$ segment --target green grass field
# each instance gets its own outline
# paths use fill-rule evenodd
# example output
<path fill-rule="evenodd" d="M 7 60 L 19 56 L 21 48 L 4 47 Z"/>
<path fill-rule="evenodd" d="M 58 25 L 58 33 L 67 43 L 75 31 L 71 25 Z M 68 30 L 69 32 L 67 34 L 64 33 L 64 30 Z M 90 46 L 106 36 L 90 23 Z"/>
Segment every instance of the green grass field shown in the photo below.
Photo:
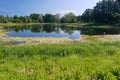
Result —
<path fill-rule="evenodd" d="M 100 28 L 110 28 L 115 26 L 113 25 L 102 24 L 88 23 L 0 23 L 1 28 L 2 27 L 6 27 L 19 26 L 27 26 L 37 24 L 62 24 L 68 27 L 75 27 L 88 28 L 97 28 L 95 27 Z M 120 25 L 116 24 L 116 27 Z"/>
<path fill-rule="evenodd" d="M 25 45 L 19 46 L 10 46 L 0 45 L 0 80 L 120 80 L 120 42 L 101 42 L 97 43 L 93 43 L 75 44 L 62 44 L 56 45 L 58 44 L 42 45 L 29 45 L 23 46 Z"/>

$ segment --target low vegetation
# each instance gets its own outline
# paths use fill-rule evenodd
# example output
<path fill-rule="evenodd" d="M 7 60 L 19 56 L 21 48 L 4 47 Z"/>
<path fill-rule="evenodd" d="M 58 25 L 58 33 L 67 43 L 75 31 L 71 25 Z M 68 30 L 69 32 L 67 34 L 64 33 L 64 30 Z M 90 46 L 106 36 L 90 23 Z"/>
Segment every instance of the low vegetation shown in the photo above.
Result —
<path fill-rule="evenodd" d="M 8 27 L 19 26 L 24 26 L 33 25 L 33 23 L 0 23 L 0 26 L 3 27 L 7 27 L 10 26 Z M 35 24 L 35 23 L 34 22 L 34 24 Z"/>
<path fill-rule="evenodd" d="M 37 38 L 27 37 L 23 38 L 13 37 L 7 37 L 7 33 L 4 29 L 3 27 L 9 26 L 10 29 L 10 27 L 19 26 L 27 26 L 35 24 L 62 24 L 71 27 L 80 27 L 91 28 L 86 32 L 92 32 L 89 34 L 92 34 L 93 30 L 92 28 L 103 28 L 120 27 L 120 0 L 102 0 L 97 3 L 93 9 L 86 9 L 85 11 L 82 15 L 78 16 L 71 12 L 64 15 L 65 16 L 60 16 L 60 14 L 43 14 L 33 13 L 27 16 L 20 16 L 16 15 L 12 16 L 6 16 L 0 15 L 0 80 L 120 80 L 120 35 L 93 35 L 95 36 L 82 35 L 80 39 L 75 40 L 71 40 L 67 38 L 56 39 L 54 38 Z"/>
<path fill-rule="evenodd" d="M 61 17 L 60 14 L 54 14 L 56 15 L 50 14 L 43 14 L 33 13 L 27 16 L 20 16 L 16 15 L 12 16 L 6 16 L 0 15 L 0 23 L 75 23 L 84 22 L 88 23 L 91 22 L 97 24 L 108 24 L 113 25 L 113 24 L 117 26 L 118 28 L 120 25 L 120 0 L 101 0 L 103 1 L 99 1 L 95 6 L 93 9 L 86 9 L 82 15 L 78 16 L 77 16 L 73 13 L 72 12 L 68 13 Z"/>
<path fill-rule="evenodd" d="M 91 42 L 102 42 L 100 41 L 105 42 L 110 42 L 108 41 L 112 42 L 116 41 L 120 41 L 120 35 L 93 35 L 95 36 L 82 35 L 81 40 Z"/>
<path fill-rule="evenodd" d="M 60 25 L 58 24 L 63 25 L 67 27 L 71 27 L 82 28 L 108 28 L 117 27 L 120 25 L 118 24 L 114 25 L 102 24 L 89 23 L 0 23 L 0 29 L 4 27 L 11 27 L 16 26 L 17 28 L 17 26 L 21 27 L 26 26 L 39 25 L 43 25 L 44 24 L 44 25 L 48 24 L 51 25 L 49 24 L 54 25 Z"/>
<path fill-rule="evenodd" d="M 119 80 L 120 78 L 120 42 L 118 41 L 114 42 L 102 42 L 94 43 L 74 44 L 63 44 L 59 45 L 55 44 L 47 45 L 49 44 L 43 45 L 34 45 L 28 46 L 30 45 L 22 46 L 10 46 L 0 45 L 0 79 L 3 80 Z"/>

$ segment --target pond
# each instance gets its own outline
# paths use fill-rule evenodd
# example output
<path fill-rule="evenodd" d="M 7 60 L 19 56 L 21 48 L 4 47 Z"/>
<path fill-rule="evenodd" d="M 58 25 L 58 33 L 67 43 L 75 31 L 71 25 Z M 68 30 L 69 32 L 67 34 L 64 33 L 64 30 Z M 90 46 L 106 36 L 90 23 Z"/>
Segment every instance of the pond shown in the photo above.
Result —
<path fill-rule="evenodd" d="M 120 28 L 84 28 L 76 27 L 72 26 L 74 27 L 70 27 L 60 24 L 38 24 L 29 26 L 24 26 L 20 27 L 22 26 L 5 27 L 5 28 L 7 32 L 7 36 L 10 37 L 53 37 L 57 38 L 68 37 L 70 39 L 76 39 L 80 38 L 81 35 L 116 35 L 120 34 Z"/>

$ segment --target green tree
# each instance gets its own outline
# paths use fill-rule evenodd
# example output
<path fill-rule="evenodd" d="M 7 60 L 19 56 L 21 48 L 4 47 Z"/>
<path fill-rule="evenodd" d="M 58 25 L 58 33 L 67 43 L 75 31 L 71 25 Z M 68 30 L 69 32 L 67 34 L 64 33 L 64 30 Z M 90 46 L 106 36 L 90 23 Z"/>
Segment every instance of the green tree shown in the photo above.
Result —
<path fill-rule="evenodd" d="M 15 19 L 19 19 L 18 15 L 14 15 L 13 19 L 14 18 Z"/>
<path fill-rule="evenodd" d="M 56 23 L 60 22 L 60 14 L 55 14 L 54 16 L 54 20 Z"/>
<path fill-rule="evenodd" d="M 62 17 L 60 21 L 61 23 L 65 23 L 66 22 L 65 17 Z"/>
<path fill-rule="evenodd" d="M 0 23 L 8 23 L 9 21 L 9 17 L 7 15 L 6 17 L 2 15 L 0 15 Z"/>
<path fill-rule="evenodd" d="M 30 19 L 31 17 L 32 22 L 36 23 L 40 22 L 40 14 L 34 13 L 32 14 L 30 14 Z"/>
<path fill-rule="evenodd" d="M 97 4 L 94 8 L 93 11 L 93 17 L 95 22 L 98 23 L 106 23 L 110 24 L 114 22 L 114 17 L 113 17 L 115 6 L 114 8 L 115 4 L 115 1 L 113 0 L 104 0 L 102 1 L 101 1 L 98 3 Z"/>
<path fill-rule="evenodd" d="M 14 15 L 12 21 L 12 22 L 16 23 L 20 23 L 22 21 L 20 20 L 18 15 Z"/>
<path fill-rule="evenodd" d="M 66 23 L 76 23 L 77 21 L 77 19 L 75 15 L 71 12 L 71 13 L 66 14 L 62 17 L 61 22 Z"/>
<path fill-rule="evenodd" d="M 93 20 L 93 10 L 91 9 L 86 9 L 86 11 L 82 14 L 81 18 L 83 21 L 84 22 L 92 22 Z"/>
<path fill-rule="evenodd" d="M 25 16 L 24 15 L 23 20 L 22 22 L 29 23 L 33 22 L 32 21 L 30 17 L 29 16 Z"/>
<path fill-rule="evenodd" d="M 44 22 L 46 23 L 50 23 L 55 22 L 55 19 L 53 15 L 51 14 L 45 14 L 43 17 Z"/>
<path fill-rule="evenodd" d="M 82 22 L 82 21 L 81 17 L 83 16 L 76 16 L 77 20 L 77 22 Z"/>
<path fill-rule="evenodd" d="M 41 13 L 38 19 L 38 22 L 41 23 L 43 23 L 43 15 Z"/>

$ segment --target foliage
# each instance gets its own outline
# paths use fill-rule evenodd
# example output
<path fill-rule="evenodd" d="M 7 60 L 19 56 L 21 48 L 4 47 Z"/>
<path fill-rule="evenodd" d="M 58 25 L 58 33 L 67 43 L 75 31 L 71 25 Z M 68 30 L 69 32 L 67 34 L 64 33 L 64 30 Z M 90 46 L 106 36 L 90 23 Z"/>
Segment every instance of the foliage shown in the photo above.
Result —
<path fill-rule="evenodd" d="M 99 42 L 101 43 L 94 43 L 76 44 L 52 45 L 44 45 L 19 46 L 6 46 L 0 45 L 0 79 L 3 80 L 119 80 L 120 78 L 120 59 L 119 61 L 120 55 L 120 42 L 103 42 L 105 43 Z"/>
<path fill-rule="evenodd" d="M 32 22 L 36 23 L 40 22 L 44 22 L 43 21 L 42 15 L 34 13 L 35 14 L 30 14 L 30 19 L 31 17 Z"/>
<path fill-rule="evenodd" d="M 52 15 L 54 14 L 47 14 L 49 13 L 42 15 L 44 14 L 33 13 L 28 16 L 22 16 L 14 15 L 13 17 L 0 15 L 0 23 L 6 23 L 10 22 L 15 23 L 61 23 L 59 22 L 64 23 L 73 23 L 84 22 L 91 23 L 89 22 L 100 24 L 116 24 L 120 23 L 120 0 L 101 0 L 103 1 L 99 1 L 95 6 L 93 9 L 86 9 L 84 13 L 82 15 L 78 16 L 77 16 L 71 12 L 64 15 L 65 16 L 61 16 L 58 14 Z"/>
<path fill-rule="evenodd" d="M 64 23 L 76 23 L 77 21 L 77 20 L 76 16 L 72 13 L 67 13 L 69 14 L 66 14 L 62 17 L 61 22 Z"/>
<path fill-rule="evenodd" d="M 104 1 L 99 1 L 95 7 L 93 8 L 95 9 L 88 9 L 84 12 L 82 16 L 84 18 L 82 20 L 86 22 L 91 22 L 91 21 L 96 23 L 105 24 L 111 24 L 120 23 L 120 1 L 118 0 L 102 0 Z"/>
<path fill-rule="evenodd" d="M 48 23 L 55 22 L 54 16 L 51 14 L 46 14 L 42 17 L 44 18 L 44 22 Z"/>
<path fill-rule="evenodd" d="M 89 23 L 87 22 L 92 22 L 93 10 L 91 9 L 85 9 L 87 10 L 83 13 L 82 17 L 81 17 L 83 21 Z"/>

